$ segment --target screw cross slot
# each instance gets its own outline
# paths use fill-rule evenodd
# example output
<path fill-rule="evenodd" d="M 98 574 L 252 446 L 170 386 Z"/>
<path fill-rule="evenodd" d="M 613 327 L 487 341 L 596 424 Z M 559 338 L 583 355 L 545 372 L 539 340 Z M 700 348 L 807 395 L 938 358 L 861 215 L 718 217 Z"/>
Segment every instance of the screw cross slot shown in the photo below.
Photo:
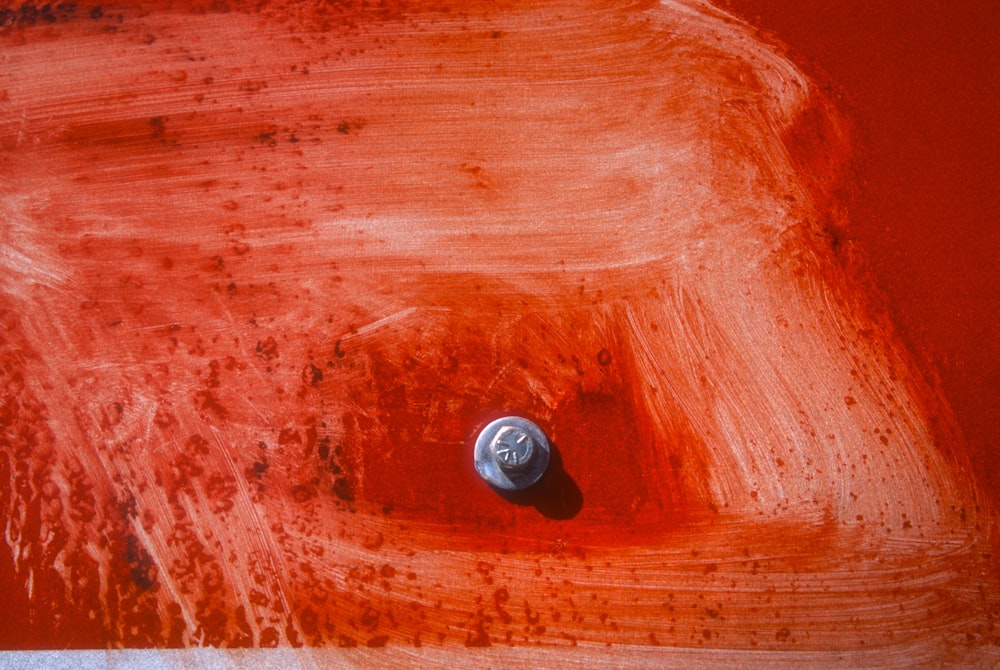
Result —
<path fill-rule="evenodd" d="M 491 442 L 491 447 L 500 467 L 505 470 L 515 470 L 522 469 L 529 465 L 534 455 L 534 442 L 527 432 L 518 428 L 510 426 L 502 426 Z"/>
<path fill-rule="evenodd" d="M 542 430 L 534 423 L 521 417 L 512 416 L 498 419 L 487 425 L 478 436 L 475 448 L 475 467 L 480 476 L 494 487 L 505 490 L 519 490 L 527 488 L 539 480 L 548 466 L 550 455 L 550 446 Z"/>

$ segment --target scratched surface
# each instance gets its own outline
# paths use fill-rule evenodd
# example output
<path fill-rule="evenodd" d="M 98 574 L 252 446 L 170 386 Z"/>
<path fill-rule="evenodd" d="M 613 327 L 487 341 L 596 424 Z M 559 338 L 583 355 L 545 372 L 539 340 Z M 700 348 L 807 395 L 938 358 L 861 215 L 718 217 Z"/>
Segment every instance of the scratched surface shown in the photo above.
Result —
<path fill-rule="evenodd" d="M 837 198 L 852 178 L 849 131 L 825 96 L 788 59 L 729 16 L 701 3 L 580 4 L 266 3 L 255 5 L 154 3 L 21 6 L 0 13 L 0 221 L 0 352 L 3 392 L 0 408 L 0 591 L 13 615 L 0 624 L 4 648 L 177 647 L 381 647 L 399 663 L 452 661 L 469 647 L 492 647 L 514 666 L 568 654 L 626 648 L 637 666 L 668 657 L 707 664 L 775 652 L 794 662 L 890 659 L 900 665 L 993 656 L 996 601 L 989 506 L 977 490 L 950 411 L 838 254 L 844 215 Z M 471 444 L 483 424 L 510 412 L 538 421 L 553 441 L 555 465 L 535 493 L 512 501 L 499 496 L 474 475 Z M 357 655 L 357 663 L 377 665 L 386 656 Z"/>

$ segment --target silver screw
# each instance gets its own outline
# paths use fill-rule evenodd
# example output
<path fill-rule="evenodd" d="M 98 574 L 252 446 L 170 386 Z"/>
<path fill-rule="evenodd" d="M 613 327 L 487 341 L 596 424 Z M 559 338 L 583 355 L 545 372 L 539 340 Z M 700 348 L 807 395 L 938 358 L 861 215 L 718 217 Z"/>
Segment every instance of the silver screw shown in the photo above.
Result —
<path fill-rule="evenodd" d="M 500 467 L 505 470 L 523 470 L 529 465 L 534 455 L 534 442 L 527 432 L 518 427 L 506 425 L 498 430 L 490 444 L 491 448 Z"/>
<path fill-rule="evenodd" d="M 547 468 L 550 457 L 550 447 L 543 431 L 534 423 L 521 417 L 509 416 L 491 422 L 480 433 L 475 444 L 475 467 L 480 476 L 494 487 L 506 490 L 519 490 L 527 488 L 539 480 Z"/>

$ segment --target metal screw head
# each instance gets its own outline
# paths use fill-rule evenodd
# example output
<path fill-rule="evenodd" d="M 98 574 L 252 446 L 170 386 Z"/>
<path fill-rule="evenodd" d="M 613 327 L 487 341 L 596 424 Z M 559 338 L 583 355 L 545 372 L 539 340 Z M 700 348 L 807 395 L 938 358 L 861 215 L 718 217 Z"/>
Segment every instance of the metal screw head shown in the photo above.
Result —
<path fill-rule="evenodd" d="M 506 490 L 522 490 L 536 483 L 544 473 L 549 463 L 550 447 L 543 431 L 534 423 L 521 417 L 511 416 L 495 420 L 486 426 L 478 436 L 475 448 L 475 467 L 480 476 L 494 487 Z"/>
<path fill-rule="evenodd" d="M 504 425 L 496 433 L 490 443 L 491 450 L 500 468 L 506 471 L 523 470 L 531 464 L 535 451 L 534 442 L 528 432 L 516 426 Z"/>

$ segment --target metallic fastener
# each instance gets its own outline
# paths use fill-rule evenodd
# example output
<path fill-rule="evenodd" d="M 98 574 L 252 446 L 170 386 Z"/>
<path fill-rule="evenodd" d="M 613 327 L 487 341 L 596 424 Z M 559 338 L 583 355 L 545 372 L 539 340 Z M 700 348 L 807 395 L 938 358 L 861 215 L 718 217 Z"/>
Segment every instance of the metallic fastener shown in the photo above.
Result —
<path fill-rule="evenodd" d="M 505 490 L 521 490 L 535 484 L 544 474 L 550 460 L 550 446 L 544 433 L 536 424 L 524 418 L 513 416 L 498 419 L 488 424 L 480 433 L 475 443 L 475 467 L 481 477 L 494 487 Z"/>

